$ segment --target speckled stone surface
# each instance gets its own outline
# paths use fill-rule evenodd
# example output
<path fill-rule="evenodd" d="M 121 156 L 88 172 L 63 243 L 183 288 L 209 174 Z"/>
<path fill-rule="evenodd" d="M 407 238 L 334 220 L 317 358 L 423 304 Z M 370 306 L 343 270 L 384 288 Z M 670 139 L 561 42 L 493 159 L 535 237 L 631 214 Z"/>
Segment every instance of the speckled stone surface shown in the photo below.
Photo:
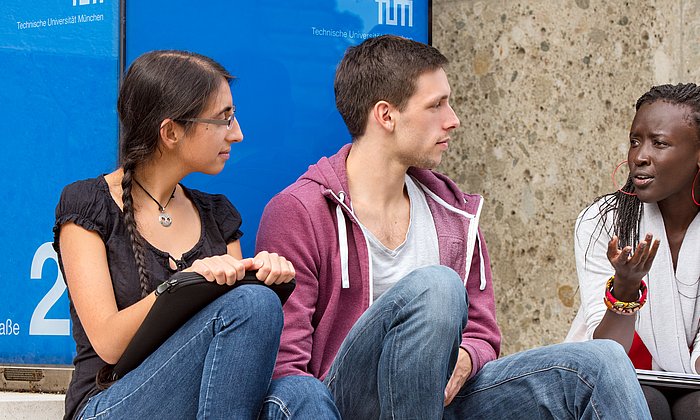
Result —
<path fill-rule="evenodd" d="M 503 355 L 563 340 L 579 305 L 572 241 L 574 222 L 579 211 L 596 197 L 613 189 L 611 174 L 616 164 L 626 158 L 628 132 L 636 99 L 656 83 L 700 82 L 700 1 L 624 1 L 578 0 L 498 1 L 433 0 L 433 42 L 451 61 L 448 71 L 453 92 L 452 105 L 462 121 L 439 169 L 455 179 L 464 190 L 485 195 L 481 224 L 491 254 L 499 322 L 503 335 Z"/>

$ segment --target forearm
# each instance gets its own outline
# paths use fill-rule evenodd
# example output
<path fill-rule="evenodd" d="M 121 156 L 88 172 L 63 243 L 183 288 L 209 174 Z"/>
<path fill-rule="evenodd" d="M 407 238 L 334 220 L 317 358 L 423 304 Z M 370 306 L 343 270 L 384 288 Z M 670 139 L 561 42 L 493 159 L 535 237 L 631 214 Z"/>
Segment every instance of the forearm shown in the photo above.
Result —
<path fill-rule="evenodd" d="M 611 310 L 606 310 L 603 318 L 593 334 L 593 338 L 606 338 L 611 339 L 621 344 L 627 352 L 631 349 L 635 328 L 636 314 L 621 314 Z M 640 289 L 641 279 L 627 278 L 617 274 L 612 281 L 613 287 L 609 292 L 616 299 L 623 302 L 634 302 L 640 299 L 639 291 Z"/>
<path fill-rule="evenodd" d="M 151 293 L 138 302 L 120 311 L 117 311 L 94 323 L 89 330 L 86 329 L 90 342 L 101 359 L 110 364 L 114 364 L 118 361 L 153 305 L 155 301 L 155 294 Z"/>
<path fill-rule="evenodd" d="M 107 363 L 115 363 L 119 359 L 153 304 L 155 297 L 153 293 L 130 306 L 121 310 L 117 307 L 113 283 L 110 274 L 105 246 L 97 232 L 87 230 L 72 223 L 63 225 L 61 229 L 60 246 L 65 278 L 71 300 L 91 344 L 98 355 Z"/>
<path fill-rule="evenodd" d="M 626 352 L 629 352 L 632 345 L 634 335 L 636 315 L 621 315 L 608 310 L 598 326 L 593 333 L 593 338 L 598 339 L 602 338 L 614 340 L 623 346 Z"/>

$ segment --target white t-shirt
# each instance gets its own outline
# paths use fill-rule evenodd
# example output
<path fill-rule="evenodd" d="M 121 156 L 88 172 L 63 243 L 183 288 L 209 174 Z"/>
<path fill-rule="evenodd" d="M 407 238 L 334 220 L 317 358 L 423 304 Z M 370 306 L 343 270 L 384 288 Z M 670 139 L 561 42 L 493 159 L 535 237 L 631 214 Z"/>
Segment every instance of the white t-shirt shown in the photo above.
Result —
<path fill-rule="evenodd" d="M 368 240 L 371 257 L 373 278 L 373 300 L 378 299 L 381 295 L 409 273 L 418 268 L 426 266 L 439 264 L 439 252 L 436 228 L 425 195 L 410 177 L 406 175 L 405 182 L 410 202 L 410 218 L 409 227 L 404 242 L 392 250 L 383 245 L 367 228 L 360 224 Z"/>

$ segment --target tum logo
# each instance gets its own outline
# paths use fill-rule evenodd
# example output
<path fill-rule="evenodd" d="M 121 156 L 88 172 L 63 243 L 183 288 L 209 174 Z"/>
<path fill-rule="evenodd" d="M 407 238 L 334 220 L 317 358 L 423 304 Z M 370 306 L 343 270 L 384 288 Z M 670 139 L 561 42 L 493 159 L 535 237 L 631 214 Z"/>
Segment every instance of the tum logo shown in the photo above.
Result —
<path fill-rule="evenodd" d="M 402 26 L 406 26 L 407 22 L 409 27 L 413 27 L 413 0 L 374 0 L 378 5 L 378 24 L 385 24 L 395 26 L 399 25 L 398 24 L 399 19 Z"/>
<path fill-rule="evenodd" d="M 104 3 L 104 0 L 73 0 L 73 6 L 80 6 L 87 5 L 91 4 Z"/>

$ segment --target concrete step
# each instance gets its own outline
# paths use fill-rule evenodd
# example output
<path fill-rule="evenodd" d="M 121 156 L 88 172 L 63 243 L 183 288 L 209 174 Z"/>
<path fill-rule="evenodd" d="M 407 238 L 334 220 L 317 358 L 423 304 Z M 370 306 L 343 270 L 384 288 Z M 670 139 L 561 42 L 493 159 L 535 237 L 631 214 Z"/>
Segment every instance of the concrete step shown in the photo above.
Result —
<path fill-rule="evenodd" d="M 59 420 L 63 418 L 64 412 L 64 404 L 65 394 L 60 394 L 38 393 L 16 392 L 0 392 L 0 420 Z"/>

